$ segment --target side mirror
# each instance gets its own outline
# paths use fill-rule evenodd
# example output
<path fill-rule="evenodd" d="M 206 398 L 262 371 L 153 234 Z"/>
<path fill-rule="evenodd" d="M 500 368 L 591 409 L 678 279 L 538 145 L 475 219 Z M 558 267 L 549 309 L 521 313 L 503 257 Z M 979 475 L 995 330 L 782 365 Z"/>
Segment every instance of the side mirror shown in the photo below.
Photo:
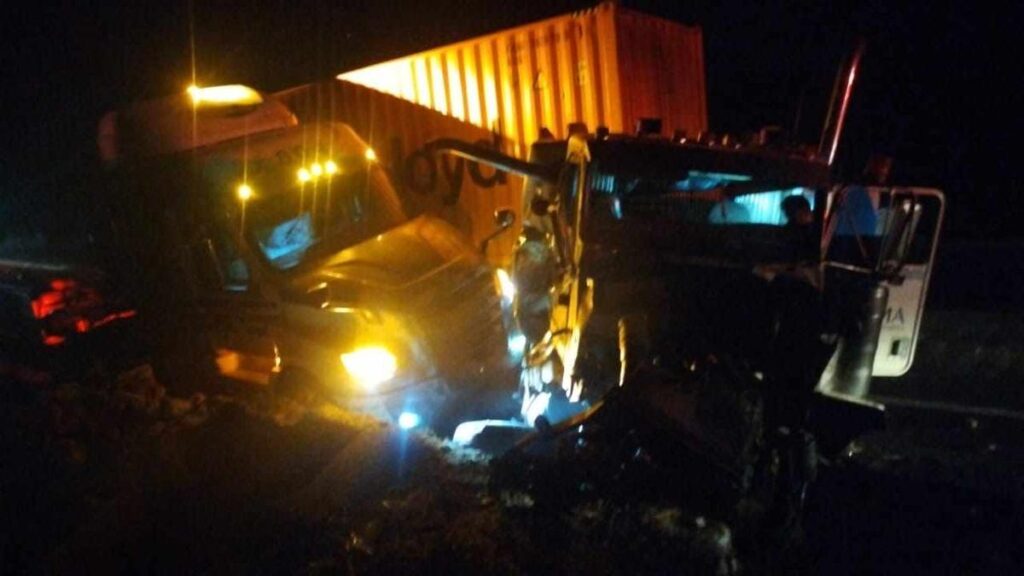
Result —
<path fill-rule="evenodd" d="M 502 208 L 494 212 L 494 220 L 497 227 L 501 230 L 504 230 L 515 224 L 516 216 L 514 211 L 508 208 Z"/>
<path fill-rule="evenodd" d="M 495 210 L 493 218 L 497 229 L 481 241 L 480 250 L 481 254 L 486 254 L 487 248 L 489 244 L 493 239 L 513 225 L 516 220 L 516 214 L 512 209 L 506 208 Z"/>
<path fill-rule="evenodd" d="M 886 275 L 896 275 L 907 259 L 910 247 L 922 215 L 922 207 L 912 198 L 893 198 L 891 205 L 885 234 L 879 256 L 879 271 Z"/>

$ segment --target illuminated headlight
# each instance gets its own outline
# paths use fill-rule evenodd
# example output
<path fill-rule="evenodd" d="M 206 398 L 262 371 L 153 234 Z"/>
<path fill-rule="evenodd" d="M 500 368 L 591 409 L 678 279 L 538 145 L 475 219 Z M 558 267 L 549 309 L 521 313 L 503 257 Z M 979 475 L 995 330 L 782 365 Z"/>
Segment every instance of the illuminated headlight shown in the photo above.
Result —
<path fill-rule="evenodd" d="M 420 425 L 421 421 L 421 417 L 417 414 L 413 412 L 405 411 L 400 414 L 398 421 L 400 428 L 407 430 L 414 428 Z"/>
<path fill-rule="evenodd" d="M 397 362 L 395 356 L 386 349 L 378 346 L 358 348 L 352 352 L 341 355 L 341 361 L 349 375 L 367 391 L 375 391 L 378 386 L 394 377 L 397 369 Z"/>
<path fill-rule="evenodd" d="M 514 299 L 516 292 L 516 288 L 514 283 L 508 273 L 504 270 L 500 268 L 496 270 L 496 277 L 498 282 L 498 286 L 504 302 L 511 303 Z"/>

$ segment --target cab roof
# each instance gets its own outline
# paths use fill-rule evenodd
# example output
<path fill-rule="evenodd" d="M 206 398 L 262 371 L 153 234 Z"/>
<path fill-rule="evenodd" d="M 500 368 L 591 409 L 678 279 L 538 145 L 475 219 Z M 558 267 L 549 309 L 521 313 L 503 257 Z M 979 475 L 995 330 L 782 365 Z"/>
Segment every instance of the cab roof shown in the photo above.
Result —
<path fill-rule="evenodd" d="M 591 159 L 605 170 L 638 174 L 674 174 L 691 171 L 749 176 L 758 181 L 775 183 L 789 187 L 826 188 L 831 184 L 830 168 L 826 163 L 769 147 L 735 147 L 687 142 L 677 142 L 663 138 L 612 135 L 601 138 L 594 136 L 587 138 Z M 534 145 L 534 160 L 543 163 L 558 162 L 565 158 L 566 140 L 539 142 Z"/>
<path fill-rule="evenodd" d="M 148 157 L 194 149 L 244 136 L 297 125 L 298 121 L 294 114 L 282 103 L 245 86 L 232 85 L 199 89 L 194 87 L 179 94 L 138 102 L 104 115 L 99 123 L 97 139 L 101 160 L 109 165 L 127 158 Z"/>

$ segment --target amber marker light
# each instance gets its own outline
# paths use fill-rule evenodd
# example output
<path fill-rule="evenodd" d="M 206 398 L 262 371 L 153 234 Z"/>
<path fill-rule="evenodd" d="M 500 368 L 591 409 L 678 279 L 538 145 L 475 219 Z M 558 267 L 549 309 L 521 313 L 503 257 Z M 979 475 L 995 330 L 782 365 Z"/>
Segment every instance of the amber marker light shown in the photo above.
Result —
<path fill-rule="evenodd" d="M 194 84 L 187 87 L 186 91 L 191 98 L 194 105 L 198 106 L 203 104 L 216 105 L 255 105 L 264 102 L 262 97 L 256 90 L 240 84 L 208 87 L 200 87 Z"/>
<path fill-rule="evenodd" d="M 238 198 L 243 202 L 248 201 L 253 195 L 253 191 L 252 187 L 245 183 L 241 183 L 238 187 L 236 191 Z"/>

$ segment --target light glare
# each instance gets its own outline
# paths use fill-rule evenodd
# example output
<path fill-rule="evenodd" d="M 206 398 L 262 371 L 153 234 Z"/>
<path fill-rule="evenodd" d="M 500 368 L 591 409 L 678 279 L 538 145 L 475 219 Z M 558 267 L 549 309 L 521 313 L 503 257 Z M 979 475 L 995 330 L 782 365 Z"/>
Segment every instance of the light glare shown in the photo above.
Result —
<path fill-rule="evenodd" d="M 309 181 L 312 177 L 309 171 L 305 168 L 300 168 L 297 173 L 300 183 L 305 183 Z"/>
<path fill-rule="evenodd" d="M 237 191 L 237 195 L 240 200 L 244 202 L 249 200 L 253 195 L 253 189 L 248 184 L 244 183 L 238 186 Z"/>
<path fill-rule="evenodd" d="M 206 87 L 200 87 L 194 84 L 189 86 L 186 90 L 195 105 L 207 104 L 216 105 L 253 105 L 262 103 L 262 96 L 256 91 L 249 87 L 240 84 Z"/>
<path fill-rule="evenodd" d="M 551 397 L 551 392 L 542 392 L 533 397 L 525 407 L 524 414 L 526 421 L 529 425 L 534 426 L 538 417 L 545 414 L 548 408 Z"/>
<path fill-rule="evenodd" d="M 393 354 L 383 347 L 371 346 L 358 349 L 352 352 L 341 355 L 341 361 L 350 376 L 364 388 L 369 391 L 373 391 L 382 383 L 393 378 L 397 370 L 397 362 Z"/>
<path fill-rule="evenodd" d="M 402 429 L 407 430 L 417 427 L 421 423 L 421 419 L 419 415 L 415 413 L 406 411 L 401 413 L 398 419 L 398 424 Z"/>
<path fill-rule="evenodd" d="M 365 152 L 365 157 L 367 161 L 374 162 L 377 160 L 377 156 L 375 152 L 372 148 L 367 148 Z"/>
<path fill-rule="evenodd" d="M 509 304 L 513 301 L 516 294 L 516 287 L 509 274 L 503 269 L 496 269 L 496 274 L 503 299 Z"/>
<path fill-rule="evenodd" d="M 509 352 L 516 356 L 521 356 L 524 354 L 526 346 L 526 336 L 520 333 L 510 337 L 507 344 L 508 346 Z"/>
<path fill-rule="evenodd" d="M 323 170 L 322 166 L 318 163 L 313 163 L 310 168 L 310 172 L 313 177 L 318 177 L 323 174 Z"/>
<path fill-rule="evenodd" d="M 327 174 L 331 175 L 335 174 L 339 171 L 338 166 L 334 161 L 329 160 L 324 163 L 324 168 Z"/>

